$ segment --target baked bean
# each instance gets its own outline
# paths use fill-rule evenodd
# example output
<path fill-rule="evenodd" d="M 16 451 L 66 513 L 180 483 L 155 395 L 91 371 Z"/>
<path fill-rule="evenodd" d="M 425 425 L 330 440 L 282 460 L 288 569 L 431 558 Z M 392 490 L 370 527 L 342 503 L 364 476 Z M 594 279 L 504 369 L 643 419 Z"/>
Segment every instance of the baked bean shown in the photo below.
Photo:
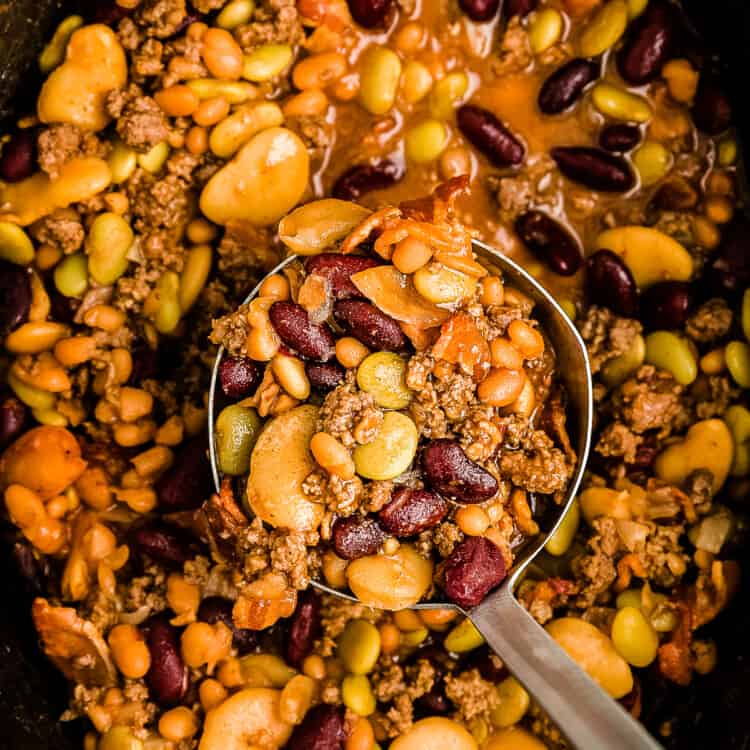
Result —
<path fill-rule="evenodd" d="M 203 44 L 201 52 L 204 63 L 213 76 L 220 79 L 236 80 L 240 78 L 243 68 L 243 55 L 240 47 L 229 32 L 223 29 L 211 28 L 204 35 L 202 39 Z"/>
<path fill-rule="evenodd" d="M 296 88 L 302 91 L 310 89 L 323 89 L 342 77 L 347 71 L 347 61 L 344 55 L 333 51 L 310 56 L 297 63 L 292 73 L 292 80 Z"/>
<path fill-rule="evenodd" d="M 317 462 L 330 473 L 343 479 L 351 479 L 355 474 L 354 462 L 349 452 L 336 438 L 325 432 L 319 432 L 314 435 L 310 443 L 310 449 Z"/>
<path fill-rule="evenodd" d="M 223 97 L 215 97 L 201 101 L 192 114 L 194 122 L 199 126 L 204 127 L 209 127 L 221 121 L 229 114 L 230 106 L 229 102 Z"/>
<path fill-rule="evenodd" d="M 399 28 L 394 35 L 394 42 L 397 48 L 402 52 L 406 54 L 411 54 L 422 48 L 427 41 L 428 35 L 426 28 L 420 23 L 416 21 L 410 21 Z"/>
<path fill-rule="evenodd" d="M 487 530 L 490 520 L 486 512 L 479 506 L 463 506 L 456 511 L 455 516 L 455 520 L 459 528 L 466 534 L 470 536 L 481 536 Z"/>
<path fill-rule="evenodd" d="M 194 713 L 188 708 L 184 706 L 179 706 L 164 713 L 160 718 L 158 724 L 159 733 L 166 739 L 174 742 L 178 742 L 189 739 L 197 732 L 199 727 L 198 720 Z"/>
<path fill-rule="evenodd" d="M 283 114 L 287 117 L 310 117 L 322 115 L 328 109 L 329 103 L 328 98 L 324 91 L 315 88 L 311 88 L 291 97 L 285 101 L 282 108 Z"/>
<path fill-rule="evenodd" d="M 200 103 L 200 98 L 192 89 L 185 85 L 175 85 L 159 90 L 154 94 L 154 98 L 157 103 L 166 114 L 173 117 L 181 117 L 193 115 Z"/>
<path fill-rule="evenodd" d="M 504 368 L 512 370 L 521 370 L 523 367 L 523 356 L 510 340 L 506 338 L 496 338 L 490 344 L 490 348 L 492 365 L 497 368 Z"/>
<path fill-rule="evenodd" d="M 90 360 L 95 354 L 97 350 L 96 342 L 94 338 L 89 336 L 77 336 L 63 339 L 62 339 L 55 344 L 54 351 L 54 355 L 59 362 L 66 367 L 74 367 Z"/>
<path fill-rule="evenodd" d="M 540 332 L 523 321 L 514 319 L 508 327 L 508 334 L 513 345 L 520 351 L 524 358 L 529 360 L 538 358 L 544 352 L 545 346 L 544 340 Z"/>
<path fill-rule="evenodd" d="M 408 274 L 413 273 L 426 264 L 432 256 L 432 249 L 425 243 L 415 238 L 409 237 L 399 242 L 394 250 L 392 260 L 393 264 L 403 273 Z"/>
<path fill-rule="evenodd" d="M 199 696 L 202 708 L 207 712 L 219 705 L 227 698 L 228 692 L 224 686 L 216 679 L 208 678 L 201 682 L 199 689 Z"/>
<path fill-rule="evenodd" d="M 118 668 L 123 675 L 130 679 L 138 679 L 144 676 L 149 670 L 151 663 L 150 653 L 143 636 L 135 626 L 127 624 L 115 625 L 108 635 L 108 643 L 112 651 L 112 655 Z"/>
<path fill-rule="evenodd" d="M 196 155 L 200 155 L 204 153 L 208 150 L 208 133 L 205 127 L 193 126 L 188 132 L 185 139 L 185 146 L 190 153 Z"/>
<path fill-rule="evenodd" d="M 374 731 L 370 722 L 367 718 L 360 716 L 356 721 L 345 743 L 345 750 L 373 750 L 375 743 Z"/>
<path fill-rule="evenodd" d="M 5 491 L 5 504 L 9 514 L 14 523 L 23 529 L 36 526 L 42 523 L 47 517 L 47 512 L 42 501 L 36 493 L 18 484 L 11 484 Z"/>
<path fill-rule="evenodd" d="M 477 395 L 482 402 L 495 406 L 509 406 L 519 397 L 526 381 L 526 377 L 523 371 L 502 368 L 493 368 L 477 388 Z"/>

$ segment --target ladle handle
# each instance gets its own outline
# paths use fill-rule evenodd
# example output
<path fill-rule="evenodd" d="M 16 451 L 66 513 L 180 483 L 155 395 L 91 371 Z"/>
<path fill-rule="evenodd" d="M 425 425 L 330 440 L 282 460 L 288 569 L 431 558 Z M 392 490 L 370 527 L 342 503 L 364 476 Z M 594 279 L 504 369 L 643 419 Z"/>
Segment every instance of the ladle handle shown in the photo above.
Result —
<path fill-rule="evenodd" d="M 578 750 L 663 750 L 660 744 L 620 705 L 609 696 L 580 668 L 570 658 L 518 602 L 508 587 L 504 587 L 472 611 L 471 619 L 494 651 Z"/>

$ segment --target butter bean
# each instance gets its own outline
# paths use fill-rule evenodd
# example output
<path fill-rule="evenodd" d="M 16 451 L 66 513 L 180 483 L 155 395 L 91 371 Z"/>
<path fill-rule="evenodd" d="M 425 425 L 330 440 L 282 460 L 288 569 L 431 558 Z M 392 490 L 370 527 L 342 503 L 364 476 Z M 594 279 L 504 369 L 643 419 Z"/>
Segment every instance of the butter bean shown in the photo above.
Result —
<path fill-rule="evenodd" d="M 218 98 L 223 98 L 231 104 L 241 104 L 249 100 L 257 98 L 258 94 L 256 87 L 251 83 L 243 81 L 230 81 L 207 78 L 205 79 L 195 79 L 187 81 L 186 85 L 192 89 L 202 100 Z"/>
<path fill-rule="evenodd" d="M 713 493 L 716 494 L 724 483 L 731 467 L 734 449 L 734 441 L 728 426 L 721 419 L 707 419 L 692 425 L 683 440 L 670 445 L 656 457 L 654 469 L 657 476 L 670 484 L 679 485 L 696 469 L 707 469 L 713 474 Z"/>
<path fill-rule="evenodd" d="M 612 624 L 612 641 L 615 648 L 621 657 L 631 665 L 637 667 L 645 667 L 652 663 L 656 657 L 659 644 L 659 640 L 657 634 L 640 609 L 630 606 L 625 606 L 618 611 Z"/>
<path fill-rule="evenodd" d="M 59 340 L 69 335 L 69 328 L 63 324 L 52 321 L 39 321 L 26 323 L 18 327 L 6 337 L 5 346 L 8 351 L 17 354 L 35 354 L 52 349 Z"/>
<path fill-rule="evenodd" d="M 388 48 L 379 46 L 371 46 L 363 53 L 361 61 L 359 100 L 362 106 L 370 113 L 376 115 L 382 115 L 389 111 L 394 104 L 401 74 L 401 63 L 397 54 Z"/>
<path fill-rule="evenodd" d="M 579 43 L 580 52 L 583 57 L 597 57 L 615 45 L 625 31 L 628 21 L 628 6 L 626 0 L 610 0 L 600 8 L 588 23 L 581 36 Z"/>
<path fill-rule="evenodd" d="M 417 270 L 413 276 L 413 282 L 416 289 L 425 299 L 437 304 L 452 304 L 471 297 L 475 293 L 478 279 L 448 268 L 438 263 L 431 263 Z"/>
<path fill-rule="evenodd" d="M 256 134 L 268 128 L 274 127 L 282 124 L 284 119 L 283 114 L 278 105 L 272 102 L 260 102 L 238 108 L 234 113 L 217 124 L 211 132 L 209 139 L 209 146 L 214 154 L 225 159 L 234 155 L 239 148 L 246 143 Z"/>
<path fill-rule="evenodd" d="M 65 61 L 51 73 L 43 85 L 37 103 L 37 114 L 42 123 L 60 122 L 73 124 L 86 131 L 98 131 L 104 129 L 111 119 L 105 108 L 106 95 L 112 90 L 123 87 L 127 80 L 127 64 L 124 51 L 115 33 L 107 26 L 100 24 L 83 26 L 73 33 L 67 45 Z"/>
<path fill-rule="evenodd" d="M 654 141 L 645 141 L 634 153 L 632 157 L 634 165 L 639 176 L 641 184 L 646 187 L 654 185 L 666 176 L 672 166 L 674 160 L 670 151 L 661 143 Z"/>
<path fill-rule="evenodd" d="M 248 407 L 233 404 L 222 410 L 217 419 L 215 428 L 219 467 L 222 473 L 236 476 L 244 474 L 248 469 L 252 450 L 258 438 L 262 424 L 255 410 Z"/>
<path fill-rule="evenodd" d="M 137 164 L 147 171 L 153 174 L 157 174 L 163 167 L 169 155 L 169 144 L 165 141 L 154 145 L 147 153 L 138 154 L 136 158 Z"/>
<path fill-rule="evenodd" d="M 427 119 L 410 129 L 405 136 L 405 152 L 408 159 L 413 162 L 420 163 L 428 163 L 438 159 L 448 142 L 448 134 L 445 125 L 440 121 L 433 119 Z"/>
<path fill-rule="evenodd" d="M 452 720 L 442 717 L 435 716 L 419 720 L 414 723 L 410 729 L 396 738 L 390 746 L 390 750 L 424 750 L 428 748 L 440 748 L 440 750 L 478 750 L 477 742 L 461 724 Z"/>
<path fill-rule="evenodd" d="M 613 698 L 621 698 L 633 689 L 633 677 L 628 663 L 618 654 L 609 638 L 593 625 L 578 618 L 565 617 L 550 621 L 545 628 L 549 634 L 568 654 L 584 670 Z"/>
<path fill-rule="evenodd" d="M 309 158 L 306 147 L 296 134 L 284 128 L 272 127 L 254 136 L 240 150 L 235 157 L 209 180 L 200 197 L 200 208 L 213 223 L 223 225 L 233 219 L 244 219 L 257 226 L 268 226 L 289 212 L 299 200 L 307 187 L 309 171 Z M 262 194 L 263 200 L 256 200 Z"/>
<path fill-rule="evenodd" d="M 48 391 L 44 391 L 24 383 L 10 371 L 7 376 L 7 382 L 14 394 L 25 404 L 30 407 L 35 411 L 44 412 L 52 410 L 55 405 L 56 401 L 55 395 Z"/>
<path fill-rule="evenodd" d="M 564 27 L 563 17 L 557 9 L 553 8 L 546 8 L 539 11 L 534 15 L 529 23 L 528 34 L 529 32 L 529 43 L 534 54 L 538 55 L 550 48 L 559 41 L 562 35 Z"/>
<path fill-rule="evenodd" d="M 514 676 L 506 677 L 497 687 L 498 705 L 491 711 L 491 718 L 493 725 L 499 728 L 511 727 L 521 720 L 528 710 L 530 703 L 530 697 L 528 693 Z"/>
<path fill-rule="evenodd" d="M 134 234 L 130 226 L 125 219 L 114 213 L 108 212 L 99 215 L 92 224 L 86 239 L 85 248 L 88 255 L 88 270 L 94 280 L 103 285 L 113 284 L 127 269 L 129 261 L 127 257 L 134 240 Z"/>
<path fill-rule="evenodd" d="M 38 59 L 40 69 L 42 73 L 47 74 L 62 63 L 65 57 L 66 48 L 73 33 L 84 24 L 83 18 L 78 15 L 71 15 L 64 19 L 57 27 L 50 41 L 44 48 Z"/>
<path fill-rule="evenodd" d="M 420 600 L 432 583 L 433 565 L 416 551 L 412 545 L 402 544 L 393 555 L 376 555 L 362 557 L 352 561 L 347 568 L 346 575 L 349 586 L 354 594 L 365 604 L 383 609 L 398 610 L 411 606 Z"/>
<path fill-rule="evenodd" d="M 213 251 L 211 246 L 207 244 L 201 244 L 193 247 L 188 251 L 183 270 L 180 276 L 179 291 L 179 303 L 182 314 L 186 313 L 193 305 L 198 298 L 205 285 L 211 271 Z"/>
<path fill-rule="evenodd" d="M 401 90 L 404 99 L 410 104 L 414 104 L 420 101 L 429 93 L 433 83 L 433 77 L 428 67 L 421 62 L 414 60 L 410 60 L 404 67 L 400 82 Z"/>
<path fill-rule="evenodd" d="M 217 26 L 224 29 L 231 30 L 249 22 L 255 8 L 255 4 L 253 0 L 232 0 L 221 10 L 216 19 Z"/>
<path fill-rule="evenodd" d="M 477 648 L 485 643 L 485 639 L 473 624 L 470 619 L 465 618 L 447 634 L 444 642 L 445 648 L 449 651 L 460 654 L 468 652 Z"/>
<path fill-rule="evenodd" d="M 11 222 L 0 221 L 0 259 L 18 265 L 29 265 L 34 259 L 34 247 L 30 239 L 24 230 L 19 226 Z"/>
<path fill-rule="evenodd" d="M 371 672 L 375 666 L 379 657 L 381 649 L 380 631 L 370 622 L 360 619 L 354 619 L 348 623 L 338 639 L 337 654 L 347 671 L 355 675 L 365 675 Z"/>
<path fill-rule="evenodd" d="M 696 360 L 686 340 L 669 331 L 657 331 L 648 335 L 645 340 L 646 348 L 645 361 L 671 373 L 677 382 L 683 385 L 688 385 L 694 381 L 697 376 L 698 369 Z"/>
<path fill-rule="evenodd" d="M 53 181 L 43 171 L 19 182 L 7 184 L 0 182 L 0 220 L 5 216 L 9 215 L 22 226 L 26 226 L 59 208 L 63 208 L 73 203 L 84 202 L 104 190 L 110 183 L 111 175 L 106 161 L 94 157 L 83 157 L 70 160 L 60 168 L 58 177 Z"/>
<path fill-rule="evenodd" d="M 376 352 L 366 357 L 359 366 L 357 372 L 357 383 L 360 389 L 372 395 L 378 405 L 385 408 L 398 410 L 406 408 L 412 400 L 412 394 L 405 384 L 406 364 L 403 358 L 393 352 Z"/>
<path fill-rule="evenodd" d="M 352 711 L 360 716 L 368 716 L 375 712 L 376 702 L 369 680 L 365 675 L 349 675 L 343 679 L 341 687 L 342 700 L 345 706 Z"/>
<path fill-rule="evenodd" d="M 630 122 L 643 123 L 648 121 L 652 115 L 651 107 L 645 99 L 611 84 L 603 82 L 596 84 L 591 93 L 592 101 L 599 112 L 612 119 Z"/>
<path fill-rule="evenodd" d="M 399 412 L 387 412 L 379 432 L 370 443 L 356 446 L 353 456 L 357 473 L 366 478 L 383 480 L 392 479 L 403 473 L 411 464 L 416 453 L 418 438 L 418 433 L 413 421 L 407 416 Z"/>
<path fill-rule="evenodd" d="M 602 516 L 622 520 L 630 520 L 633 514 L 630 505 L 630 499 L 628 491 L 620 491 L 605 487 L 595 487 L 584 490 L 579 497 L 580 509 L 584 518 L 589 525 L 597 518 Z"/>
<path fill-rule="evenodd" d="M 660 281 L 672 280 L 681 281 L 689 281 L 693 271 L 693 261 L 687 250 L 678 242 L 668 235 L 650 227 L 632 226 L 623 226 L 602 232 L 597 239 L 597 247 L 611 250 L 621 256 L 633 275 L 638 286 L 642 289 Z"/>
<path fill-rule="evenodd" d="M 469 79 L 466 73 L 458 71 L 450 73 L 435 83 L 429 96 L 428 105 L 431 116 L 439 120 L 448 120 L 453 114 L 456 108 L 463 102 L 469 87 Z"/>
<path fill-rule="evenodd" d="M 263 82 L 272 80 L 280 75 L 293 59 L 293 52 L 291 46 L 287 44 L 266 44 L 256 49 L 244 58 L 242 77 L 253 82 Z"/>
<path fill-rule="evenodd" d="M 548 540 L 545 546 L 546 551 L 553 556 L 562 556 L 570 549 L 578 529 L 580 522 L 580 506 L 577 498 L 573 500 L 560 525 L 554 533 Z"/>
<path fill-rule="evenodd" d="M 735 381 L 741 388 L 750 388 L 750 344 L 740 341 L 732 341 L 726 346 L 724 355 L 727 368 Z"/>

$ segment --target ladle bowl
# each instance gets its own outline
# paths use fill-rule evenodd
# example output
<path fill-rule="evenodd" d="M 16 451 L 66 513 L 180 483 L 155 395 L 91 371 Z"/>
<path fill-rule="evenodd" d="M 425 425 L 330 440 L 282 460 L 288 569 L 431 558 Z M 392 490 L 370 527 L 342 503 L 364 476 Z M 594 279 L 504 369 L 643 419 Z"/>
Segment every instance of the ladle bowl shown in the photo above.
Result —
<path fill-rule="evenodd" d="M 552 719 L 575 748 L 587 750 L 657 750 L 661 747 L 641 725 L 582 670 L 533 618 L 514 596 L 515 587 L 558 527 L 574 499 L 585 470 L 591 439 L 593 413 L 592 380 L 586 347 L 573 323 L 549 292 L 519 265 L 485 243 L 474 240 L 473 245 L 478 259 L 492 272 L 499 272 L 506 281 L 535 302 L 534 313 L 553 345 L 557 358 L 557 372 L 565 388 L 568 400 L 568 423 L 577 456 L 577 463 L 563 502 L 557 505 L 555 519 L 533 539 L 517 550 L 514 564 L 502 584 L 468 612 L 451 602 L 432 601 L 415 604 L 412 609 L 454 608 L 468 617 L 511 672 Z M 216 398 L 219 366 L 225 353 L 222 347 L 217 355 L 211 377 L 208 408 L 210 458 L 214 482 L 218 491 L 221 483 L 215 441 Z M 359 601 L 350 594 L 333 589 L 317 581 L 310 584 L 325 593 L 354 602 Z M 268 276 L 274 275 L 299 258 L 291 255 L 269 272 Z M 250 293 L 244 302 L 248 303 L 258 294 L 263 279 Z"/>

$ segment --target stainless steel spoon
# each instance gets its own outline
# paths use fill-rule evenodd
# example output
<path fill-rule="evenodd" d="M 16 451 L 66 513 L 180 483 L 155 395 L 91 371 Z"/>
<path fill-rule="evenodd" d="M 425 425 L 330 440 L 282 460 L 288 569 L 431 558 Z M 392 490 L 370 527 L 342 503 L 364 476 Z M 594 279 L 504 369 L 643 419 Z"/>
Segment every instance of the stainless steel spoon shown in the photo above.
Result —
<path fill-rule="evenodd" d="M 570 400 L 573 432 L 578 462 L 557 518 L 550 528 L 520 550 L 513 567 L 504 582 L 480 604 L 467 612 L 451 602 L 418 603 L 413 609 L 454 608 L 469 618 L 509 669 L 547 713 L 574 747 L 580 750 L 660 750 L 661 746 L 650 735 L 625 709 L 608 695 L 578 666 L 517 601 L 513 593 L 516 585 L 557 528 L 575 496 L 585 469 L 591 437 L 593 408 L 591 375 L 586 348 L 574 325 L 552 296 L 520 266 L 486 244 L 474 240 L 474 251 L 487 268 L 495 267 L 515 287 L 535 301 L 535 312 L 556 350 L 559 374 L 565 386 Z M 211 379 L 209 395 L 209 447 L 214 481 L 218 492 L 221 480 L 216 454 L 214 428 L 215 416 L 214 409 L 219 365 L 224 353 L 222 348 L 217 355 Z M 323 592 L 355 602 L 357 598 L 314 581 L 312 585 Z M 267 275 L 275 274 L 297 258 L 292 256 L 281 263 Z M 257 295 L 260 284 L 247 296 L 246 303 Z"/>

